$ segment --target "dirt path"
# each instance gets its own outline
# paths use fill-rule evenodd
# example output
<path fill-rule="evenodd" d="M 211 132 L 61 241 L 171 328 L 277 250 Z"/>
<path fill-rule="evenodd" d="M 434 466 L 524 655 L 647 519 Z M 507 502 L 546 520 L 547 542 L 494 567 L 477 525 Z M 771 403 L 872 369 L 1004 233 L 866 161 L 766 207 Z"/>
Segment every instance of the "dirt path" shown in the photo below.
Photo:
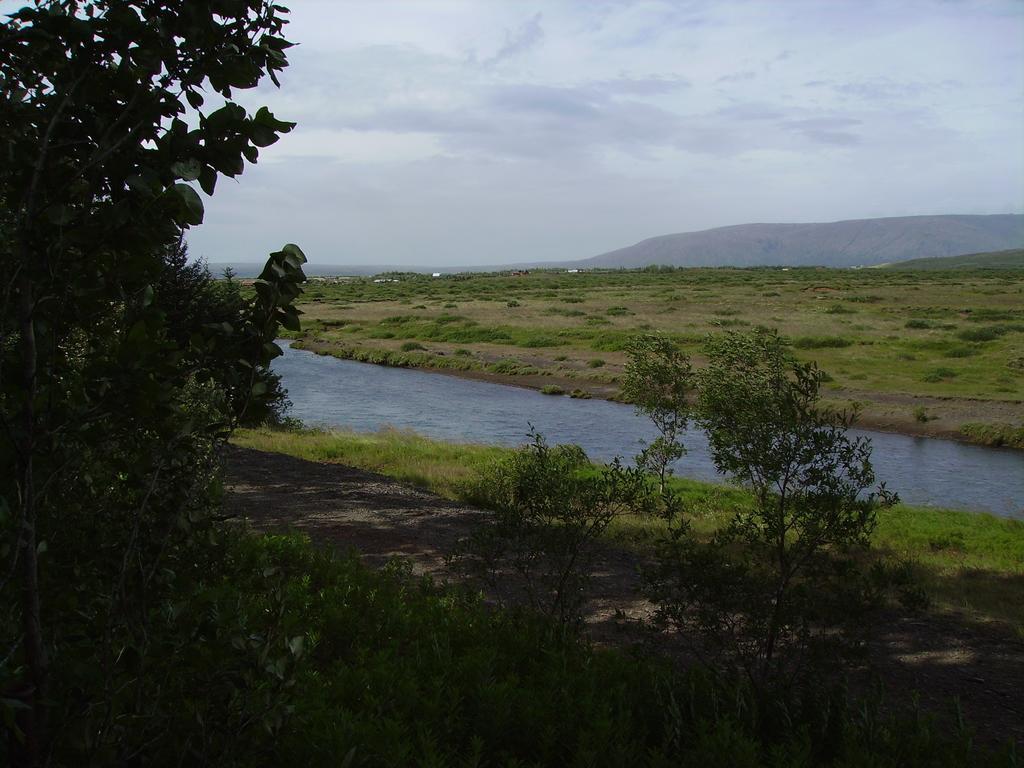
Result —
<path fill-rule="evenodd" d="M 409 558 L 415 571 L 448 582 L 457 577 L 447 569 L 443 557 L 483 513 L 386 477 L 337 464 L 319 463 L 232 446 L 227 451 L 227 511 L 247 519 L 259 530 L 293 529 L 308 534 L 313 541 L 358 550 L 365 562 L 377 567 L 396 555 Z M 871 670 L 863 670 L 864 677 L 876 675 L 887 684 L 890 694 L 908 701 L 916 690 L 925 711 L 951 712 L 953 698 L 958 698 L 965 716 L 985 742 L 1001 742 L 1011 738 L 1024 746 L 1024 643 L 985 624 L 971 625 L 948 616 L 889 616 L 873 642 Z M 640 635 L 621 626 L 619 614 L 635 619 L 650 616 L 651 605 L 637 596 L 640 585 L 635 555 L 611 548 L 602 551 L 592 585 L 592 596 L 586 617 L 589 635 L 600 643 L 637 641 Z"/>

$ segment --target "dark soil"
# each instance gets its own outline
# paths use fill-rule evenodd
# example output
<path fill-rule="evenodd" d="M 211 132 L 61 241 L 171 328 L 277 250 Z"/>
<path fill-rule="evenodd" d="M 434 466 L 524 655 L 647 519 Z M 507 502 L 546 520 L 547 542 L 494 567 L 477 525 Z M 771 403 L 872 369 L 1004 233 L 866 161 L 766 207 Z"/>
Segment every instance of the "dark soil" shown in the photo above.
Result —
<path fill-rule="evenodd" d="M 410 559 L 415 572 L 429 575 L 442 582 L 460 578 L 445 565 L 445 556 L 483 513 L 374 473 L 336 464 L 319 463 L 232 446 L 227 449 L 227 512 L 246 520 L 257 530 L 295 530 L 306 534 L 315 542 L 356 550 L 365 562 L 375 567 L 396 556 Z M 916 696 L 925 710 L 948 716 L 955 711 L 955 700 L 983 743 L 1000 743 L 1011 739 L 1024 746 L 1024 642 L 997 626 L 970 622 L 963 617 L 928 614 L 910 616 L 893 613 L 882 620 L 870 646 L 870 666 L 857 671 L 853 684 L 861 688 L 877 677 L 895 702 L 910 703 Z M 589 637 L 598 644 L 633 644 L 644 639 L 667 651 L 680 645 L 673 639 L 652 636 L 636 628 L 653 613 L 651 604 L 639 597 L 638 557 L 631 553 L 606 546 L 599 554 L 586 617 Z"/>

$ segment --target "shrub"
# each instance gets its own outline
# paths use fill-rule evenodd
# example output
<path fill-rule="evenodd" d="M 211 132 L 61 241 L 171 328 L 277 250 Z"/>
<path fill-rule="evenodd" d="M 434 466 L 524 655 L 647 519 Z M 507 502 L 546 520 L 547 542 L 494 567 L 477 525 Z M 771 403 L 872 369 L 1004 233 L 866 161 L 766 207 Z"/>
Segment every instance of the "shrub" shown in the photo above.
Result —
<path fill-rule="evenodd" d="M 974 442 L 995 447 L 1006 447 L 1020 449 L 1024 449 L 1024 426 L 1007 424 L 995 424 L 967 423 L 960 427 L 961 434 Z"/>
<path fill-rule="evenodd" d="M 540 390 L 541 393 L 547 395 L 561 395 L 565 394 L 565 390 L 561 387 L 557 385 L 552 385 L 544 385 Z"/>
<path fill-rule="evenodd" d="M 794 339 L 792 343 L 794 347 L 801 349 L 836 348 L 843 348 L 853 345 L 852 341 L 843 337 L 829 336 L 805 336 Z"/>
<path fill-rule="evenodd" d="M 922 381 L 929 383 L 936 383 L 956 377 L 958 374 L 956 370 L 946 367 L 938 367 L 927 373 L 922 377 Z"/>
<path fill-rule="evenodd" d="M 591 394 L 584 390 L 577 388 L 570 391 L 570 397 L 576 399 L 591 399 Z"/>
<path fill-rule="evenodd" d="M 676 343 L 664 336 L 648 334 L 634 337 L 627 348 L 627 360 L 621 392 L 623 397 L 634 404 L 636 412 L 649 418 L 658 432 L 658 437 L 645 446 L 637 458 L 638 466 L 658 476 L 661 494 L 665 493 L 667 477 L 671 474 L 670 465 L 685 454 L 681 439 L 689 420 L 690 412 L 688 399 L 692 386 L 692 371 L 689 357 L 681 351 Z"/>
<path fill-rule="evenodd" d="M 928 329 L 934 327 L 930 321 L 923 319 L 911 319 L 906 322 L 904 327 L 910 329 Z"/>
<path fill-rule="evenodd" d="M 992 341 L 1007 333 L 1006 327 L 995 325 L 976 328 L 971 328 L 965 329 L 957 333 L 957 337 L 965 341 L 978 342 L 983 342 Z"/>
<path fill-rule="evenodd" d="M 606 364 L 604 359 L 596 358 L 588 361 L 587 365 L 591 368 L 598 368 L 602 367 Z"/>
<path fill-rule="evenodd" d="M 403 352 L 422 350 L 426 349 L 423 345 L 418 342 L 414 341 L 407 341 L 402 344 L 400 348 Z"/>
<path fill-rule="evenodd" d="M 549 447 L 539 434 L 532 433 L 532 442 L 483 474 L 469 494 L 493 512 L 451 553 L 451 562 L 495 591 L 503 603 L 524 599 L 533 608 L 565 629 L 578 629 L 594 554 L 592 545 L 619 515 L 649 510 L 648 487 L 641 472 L 621 466 L 618 461 L 595 471 L 583 450 L 574 444 Z"/>
<path fill-rule="evenodd" d="M 862 615 L 889 578 L 884 571 L 861 572 L 849 552 L 867 547 L 878 505 L 896 501 L 882 486 L 875 495 L 863 495 L 874 483 L 869 440 L 846 435 L 854 416 L 818 408 L 821 377 L 816 365 L 794 362 L 777 335 L 764 329 L 745 335 L 730 333 L 707 342 L 708 367 L 699 374 L 699 422 L 708 432 L 709 448 L 717 468 L 751 489 L 756 503 L 747 511 L 741 511 L 706 544 L 693 539 L 681 523 L 666 544 L 666 558 L 651 582 L 661 621 L 682 628 L 698 628 L 711 649 L 739 665 L 759 692 L 794 685 L 820 664 L 834 662 L 860 625 Z"/>

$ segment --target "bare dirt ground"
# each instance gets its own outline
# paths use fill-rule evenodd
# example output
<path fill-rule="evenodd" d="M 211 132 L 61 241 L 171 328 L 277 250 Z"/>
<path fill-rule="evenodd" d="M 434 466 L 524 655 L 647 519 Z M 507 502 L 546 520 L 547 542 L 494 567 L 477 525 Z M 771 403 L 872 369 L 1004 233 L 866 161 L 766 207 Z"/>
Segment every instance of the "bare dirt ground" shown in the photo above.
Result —
<path fill-rule="evenodd" d="M 484 513 L 379 475 L 341 465 L 314 462 L 232 446 L 226 450 L 227 512 L 248 520 L 256 530 L 292 530 L 305 533 L 316 543 L 357 550 L 366 563 L 376 568 L 395 556 L 409 558 L 415 571 L 449 583 L 459 577 L 446 567 L 444 556 Z M 955 698 L 981 741 L 992 743 L 1011 739 L 1024 746 L 1024 642 L 991 625 L 969 623 L 962 618 L 924 614 L 912 616 L 893 614 L 883 620 L 871 643 L 871 666 L 858 671 L 861 685 L 876 677 L 885 684 L 890 699 L 907 703 L 917 696 L 926 712 L 951 713 Z M 631 553 L 606 547 L 599 556 L 586 618 L 589 637 L 598 644 L 631 644 L 652 639 L 635 628 L 637 621 L 649 617 L 653 607 L 639 596 L 638 558 Z M 653 643 L 666 651 L 674 645 L 661 639 Z"/>

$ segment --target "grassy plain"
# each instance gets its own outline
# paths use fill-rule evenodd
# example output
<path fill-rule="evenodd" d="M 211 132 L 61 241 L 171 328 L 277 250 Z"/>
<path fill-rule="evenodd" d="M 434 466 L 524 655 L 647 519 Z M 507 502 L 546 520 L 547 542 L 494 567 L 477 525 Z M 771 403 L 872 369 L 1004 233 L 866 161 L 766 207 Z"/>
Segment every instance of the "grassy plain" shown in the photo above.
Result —
<path fill-rule="evenodd" d="M 1024 522 L 988 515 L 899 505 L 881 513 L 873 541 L 880 553 L 911 560 L 923 585 L 939 609 L 955 611 L 970 618 L 994 620 L 1008 624 L 1024 636 L 1024 606 L 1019 599 L 1024 590 Z M 434 441 L 410 432 L 389 430 L 376 433 L 356 433 L 346 431 L 247 429 L 235 433 L 234 441 L 239 445 L 315 461 L 342 463 L 387 475 L 428 489 L 446 497 L 476 504 L 473 482 L 485 468 L 508 454 L 510 449 Z M 673 484 L 698 535 L 707 535 L 730 519 L 735 512 L 751 502 L 741 488 L 673 478 Z M 608 534 L 619 543 L 642 550 L 651 546 L 666 524 L 655 518 L 627 517 L 617 520 Z"/>
<path fill-rule="evenodd" d="M 383 364 L 419 367 L 535 387 L 556 387 L 578 396 L 617 397 L 626 341 L 635 333 L 656 331 L 672 335 L 701 364 L 700 348 L 707 335 L 760 326 L 775 328 L 790 339 L 797 357 L 816 361 L 829 375 L 827 398 L 838 405 L 861 404 L 865 426 L 912 433 L 957 437 L 990 444 L 1024 447 L 1024 270 L 964 270 L 950 271 L 791 269 L 765 268 L 607 271 L 595 272 L 534 271 L 529 274 L 452 275 L 435 278 L 410 274 L 389 275 L 384 283 L 369 278 L 313 279 L 300 305 L 305 314 L 297 345 L 325 354 Z"/>

